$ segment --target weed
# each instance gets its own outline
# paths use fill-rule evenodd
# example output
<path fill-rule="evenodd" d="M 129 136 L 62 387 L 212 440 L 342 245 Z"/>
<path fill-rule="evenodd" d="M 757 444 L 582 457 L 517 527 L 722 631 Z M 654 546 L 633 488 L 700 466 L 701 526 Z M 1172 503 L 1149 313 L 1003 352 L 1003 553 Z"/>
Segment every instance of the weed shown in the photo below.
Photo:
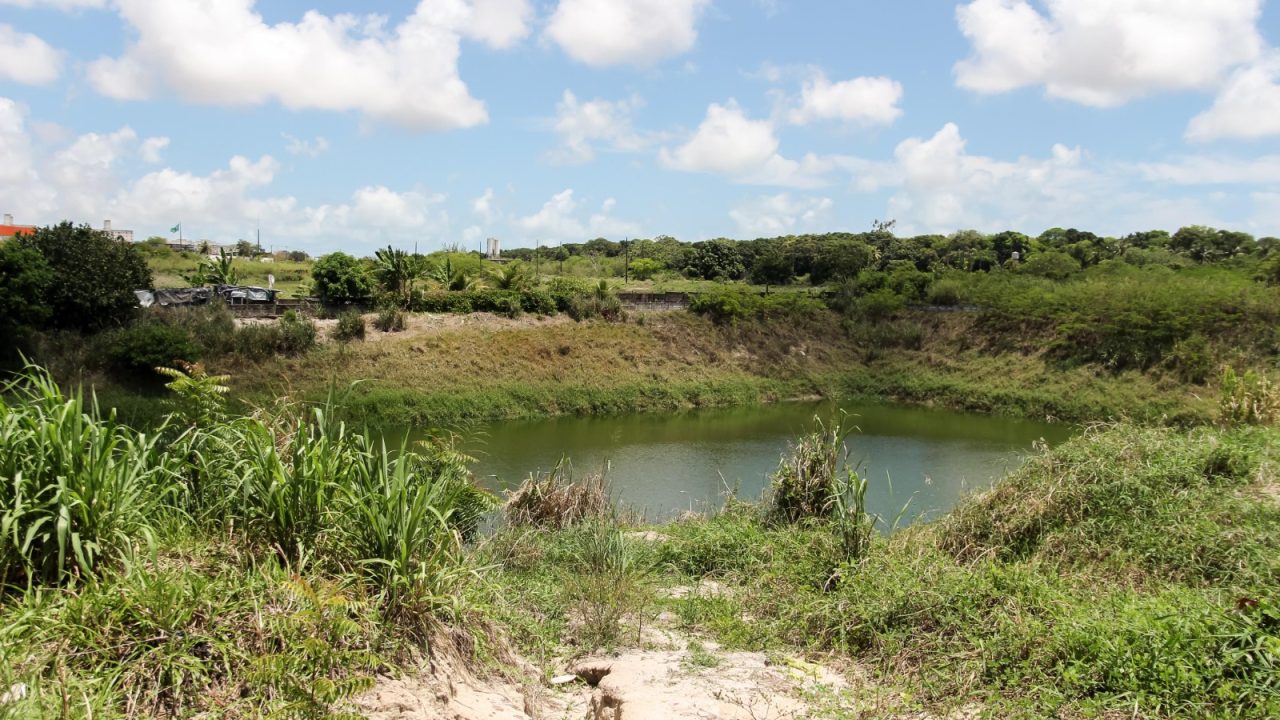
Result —
<path fill-rule="evenodd" d="M 603 520 L 612 516 L 613 508 L 607 492 L 603 473 L 589 475 L 575 481 L 571 462 L 563 458 L 550 472 L 533 472 L 509 497 L 504 506 L 504 515 L 510 525 L 563 528 L 586 522 Z"/>

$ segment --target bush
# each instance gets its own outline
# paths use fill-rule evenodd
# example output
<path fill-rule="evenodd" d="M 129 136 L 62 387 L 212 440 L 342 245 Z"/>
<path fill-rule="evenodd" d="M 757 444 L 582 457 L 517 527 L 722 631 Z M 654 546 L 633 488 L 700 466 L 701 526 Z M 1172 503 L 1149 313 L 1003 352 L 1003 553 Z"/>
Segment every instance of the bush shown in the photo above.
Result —
<path fill-rule="evenodd" d="M 373 324 L 375 328 L 383 332 L 400 332 L 406 330 L 406 316 L 403 310 L 393 306 L 389 306 L 381 309 L 373 320 Z"/>
<path fill-rule="evenodd" d="M 155 367 L 176 365 L 180 362 L 193 362 L 200 359 L 201 351 L 188 331 L 180 327 L 153 322 L 141 322 L 130 326 L 109 332 L 102 339 L 104 355 L 109 365 L 119 370 L 144 375 L 152 375 Z"/>
<path fill-rule="evenodd" d="M 363 341 L 366 334 L 366 325 L 364 317 L 357 311 L 349 310 L 339 314 L 337 318 L 337 324 L 331 332 L 333 338 L 341 343 L 347 343 L 353 341 Z"/>
<path fill-rule="evenodd" d="M 589 475 L 584 479 L 574 481 L 572 464 L 563 459 L 552 471 L 532 473 L 511 495 L 503 507 L 504 516 L 510 525 L 561 529 L 585 522 L 609 519 L 613 512 L 602 474 Z"/>
<path fill-rule="evenodd" d="M 939 306 L 953 306 L 961 304 L 962 299 L 963 287 L 959 281 L 952 279 L 945 279 L 936 282 L 930 287 L 927 296 L 927 302 L 932 305 Z"/>
<path fill-rule="evenodd" d="M 1224 370 L 1222 382 L 1222 395 L 1220 403 L 1220 415 L 1223 423 L 1229 425 L 1239 425 L 1254 424 L 1263 425 L 1280 423 L 1280 387 L 1275 386 L 1266 375 L 1250 370 L 1239 376 L 1229 367 Z"/>
<path fill-rule="evenodd" d="M 186 330 L 200 349 L 203 357 L 218 356 L 234 351 L 236 344 L 236 334 L 237 330 L 234 318 L 225 304 L 215 302 L 207 305 L 148 309 L 143 313 L 147 321 L 164 324 Z"/>
<path fill-rule="evenodd" d="M 873 321 L 880 321 L 890 318 L 905 307 L 906 299 L 889 289 L 885 288 L 870 293 L 860 299 L 857 304 L 857 310 L 864 317 Z"/>
<path fill-rule="evenodd" d="M 302 318 L 292 311 L 288 311 L 280 320 L 273 324 L 252 324 L 241 327 L 236 334 L 236 344 L 238 355 L 254 360 L 264 360 L 274 355 L 294 356 L 307 352 L 315 346 L 318 331 L 314 322 L 309 319 Z"/>
<path fill-rule="evenodd" d="M 338 303 L 360 301 L 369 298 L 373 292 L 373 282 L 365 265 L 352 256 L 340 252 L 336 252 L 319 258 L 312 267 L 313 291 L 322 301 Z"/>
<path fill-rule="evenodd" d="M 1183 383 L 1205 384 L 1214 366 L 1212 350 L 1209 342 L 1203 334 L 1196 333 L 1176 343 L 1164 363 L 1173 370 Z"/>

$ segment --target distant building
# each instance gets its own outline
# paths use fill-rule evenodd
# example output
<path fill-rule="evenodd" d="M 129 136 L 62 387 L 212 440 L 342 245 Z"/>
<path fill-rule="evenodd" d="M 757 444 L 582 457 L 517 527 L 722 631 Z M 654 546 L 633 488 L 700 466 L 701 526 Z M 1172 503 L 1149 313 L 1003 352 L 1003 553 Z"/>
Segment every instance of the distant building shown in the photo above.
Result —
<path fill-rule="evenodd" d="M 134 236 L 134 231 L 128 230 L 112 229 L 111 219 L 106 219 L 99 230 L 107 234 L 114 239 L 120 240 L 126 242 L 133 242 Z"/>
<path fill-rule="evenodd" d="M 0 240 L 6 240 L 22 233 L 34 233 L 36 227 L 27 225 L 15 225 L 13 221 L 13 216 L 7 213 L 3 215 L 3 223 L 0 223 Z"/>
<path fill-rule="evenodd" d="M 501 254 L 499 238 L 489 237 L 487 240 L 487 251 L 486 255 L 489 260 L 497 260 Z"/>

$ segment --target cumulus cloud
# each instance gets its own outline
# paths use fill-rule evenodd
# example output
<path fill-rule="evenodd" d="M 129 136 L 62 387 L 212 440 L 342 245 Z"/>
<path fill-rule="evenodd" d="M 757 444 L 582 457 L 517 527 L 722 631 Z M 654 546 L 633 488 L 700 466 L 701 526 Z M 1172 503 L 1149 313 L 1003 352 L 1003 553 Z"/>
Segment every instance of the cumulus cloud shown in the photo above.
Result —
<path fill-rule="evenodd" d="M 565 90 L 561 100 L 558 104 L 554 130 L 560 136 L 561 144 L 551 155 L 554 161 L 566 163 L 577 163 L 588 162 L 595 158 L 597 144 L 610 151 L 621 152 L 634 152 L 640 150 L 653 140 L 632 128 L 631 114 L 644 105 L 643 99 L 637 96 L 615 101 L 600 99 L 581 101 L 569 90 Z"/>
<path fill-rule="evenodd" d="M 316 157 L 328 151 L 330 144 L 328 140 L 322 136 L 318 136 L 312 140 L 308 140 L 295 137 L 287 133 L 282 133 L 282 137 L 286 140 L 286 151 L 292 155 L 304 155 L 310 157 Z"/>
<path fill-rule="evenodd" d="M 1280 52 L 1273 51 L 1257 62 L 1236 71 L 1219 93 L 1212 107 L 1192 119 L 1185 134 L 1189 140 L 1202 142 L 1222 138 L 1255 139 L 1280 134 Z"/>
<path fill-rule="evenodd" d="M 527 241 L 560 241 L 579 242 L 596 237 L 617 237 L 640 234 L 640 227 L 634 223 L 614 217 L 612 212 L 616 205 L 615 198 L 608 198 L 602 204 L 599 211 L 590 214 L 586 220 L 581 219 L 581 204 L 575 197 L 574 190 L 570 188 L 555 194 L 535 213 L 518 219 L 515 224 L 516 229 L 522 232 Z"/>
<path fill-rule="evenodd" d="M 163 161 L 162 152 L 170 143 L 170 138 L 166 137 L 152 137 L 143 141 L 140 151 L 140 155 L 144 162 L 151 164 L 158 164 Z"/>
<path fill-rule="evenodd" d="M 546 36 L 573 59 L 597 67 L 622 64 L 650 66 L 663 59 L 686 52 L 693 47 L 697 38 L 696 23 L 711 0 L 560 0 L 546 28 Z"/>
<path fill-rule="evenodd" d="M 308 10 L 299 21 L 270 24 L 254 10 L 255 0 L 224 0 L 215 4 L 198 0 L 116 0 L 116 7 L 137 36 L 120 57 L 102 57 L 88 65 L 88 77 L 98 92 L 120 99 L 144 99 L 164 88 L 191 102 L 232 106 L 255 105 L 276 101 L 288 108 L 351 111 L 420 131 L 468 127 L 487 122 L 486 106 L 471 95 L 458 73 L 460 42 L 464 35 L 503 48 L 522 36 L 529 12 L 527 0 L 476 0 L 474 6 L 462 0 L 421 0 L 413 14 L 391 29 L 383 16 L 327 15 Z"/>
<path fill-rule="evenodd" d="M 738 204 L 728 214 L 743 235 L 753 237 L 764 237 L 784 235 L 807 229 L 816 229 L 826 219 L 834 203 L 829 197 L 794 197 L 788 193 L 760 197 Z"/>
<path fill-rule="evenodd" d="M 898 105 L 903 95 L 903 88 L 901 84 L 887 77 L 860 77 L 832 83 L 821 70 L 817 70 L 803 84 L 799 103 L 788 114 L 788 119 L 792 124 L 805 125 L 815 121 L 832 120 L 865 125 L 890 125 L 903 113 Z"/>
<path fill-rule="evenodd" d="M 63 56 L 62 52 L 52 47 L 35 35 L 21 32 L 6 24 L 0 24 L 0 82 L 5 80 L 28 85 L 44 85 L 54 82 L 60 76 Z"/>
<path fill-rule="evenodd" d="M 893 163 L 863 169 L 873 177 L 868 185 L 897 187 L 888 204 L 888 216 L 896 219 L 905 231 L 949 232 L 962 228 L 993 229 L 1047 227 L 1057 224 L 1080 224 L 1097 215 L 1091 211 L 1097 207 L 1103 179 L 1082 166 L 1082 150 L 1055 144 L 1047 158 L 1023 157 L 1011 162 L 968 153 L 957 125 L 949 123 L 930 138 L 908 138 L 895 147 Z"/>
<path fill-rule="evenodd" d="M 772 121 L 750 119 L 734 100 L 722 105 L 713 103 L 709 106 L 705 118 L 687 141 L 674 148 L 662 148 L 658 155 L 659 163 L 666 168 L 686 172 L 720 174 L 741 183 L 806 188 L 820 187 L 828 183 L 827 174 L 846 165 L 853 160 L 842 156 L 820 156 L 810 153 L 797 161 L 783 156 L 778 151 L 780 144 Z"/>
<path fill-rule="evenodd" d="M 1214 89 L 1232 68 L 1257 58 L 1264 45 L 1256 26 L 1261 10 L 1261 0 L 1045 0 L 1043 14 L 1027 0 L 974 0 L 957 8 L 958 25 L 973 47 L 971 56 L 954 66 L 958 85 L 981 93 L 997 93 L 1035 85 L 1043 86 L 1047 95 L 1097 107 L 1116 106 L 1136 97 L 1163 91 Z"/>
<path fill-rule="evenodd" d="M 725 105 L 713 103 L 709 106 L 705 118 L 688 141 L 674 149 L 663 148 L 659 155 L 660 163 L 669 168 L 689 172 L 704 172 L 731 175 L 741 175 L 760 168 L 776 155 L 779 143 L 770 120 L 751 120 L 733 100 Z"/>
<path fill-rule="evenodd" d="M 379 185 L 358 188 L 343 202 L 304 205 L 291 195 L 269 192 L 278 177 L 281 163 L 267 154 L 256 159 L 235 155 L 221 168 L 202 174 L 166 167 L 131 176 L 139 160 L 151 163 L 168 143 L 168 138 L 141 138 L 128 126 L 109 133 L 86 133 L 70 139 L 64 146 L 46 150 L 32 138 L 23 109 L 11 99 L 0 97 L 0 193 L 25 223 L 44 224 L 67 220 L 82 222 L 112 218 L 118 227 L 134 228 L 138 233 L 161 232 L 179 220 L 192 236 L 224 241 L 244 236 L 255 220 L 261 219 L 263 234 L 315 248 L 367 249 L 382 244 L 445 238 L 449 220 L 443 194 L 417 189 L 399 191 Z"/>

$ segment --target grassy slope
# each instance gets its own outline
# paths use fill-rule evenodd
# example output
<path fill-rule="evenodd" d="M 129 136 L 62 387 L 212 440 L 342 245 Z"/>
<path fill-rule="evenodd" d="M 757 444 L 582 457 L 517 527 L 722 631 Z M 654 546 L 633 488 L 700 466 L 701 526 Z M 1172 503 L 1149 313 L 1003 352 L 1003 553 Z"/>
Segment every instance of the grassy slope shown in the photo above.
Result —
<path fill-rule="evenodd" d="M 1152 374 L 1113 374 L 1088 367 L 1071 369 L 1055 366 L 1036 353 L 991 351 L 968 341 L 976 332 L 974 316 L 956 313 L 921 313 L 902 320 L 919 334 L 919 349 L 893 347 L 893 338 L 869 342 L 845 331 L 836 316 L 823 313 L 804 320 L 753 321 L 722 328 L 684 312 L 652 314 L 623 324 L 526 319 L 518 323 L 489 323 L 383 337 L 343 348 L 330 344 L 302 358 L 275 360 L 261 366 L 214 365 L 234 375 L 238 394 L 258 401 L 285 390 L 311 397 L 322 395 L 331 383 L 343 388 L 356 379 L 363 380 L 347 400 L 351 413 L 374 422 L 448 425 L 460 421 L 575 413 L 608 413 L 750 403 L 811 396 L 882 398 L 1015 415 L 1074 420 L 1090 420 L 1125 416 L 1143 420 L 1208 418 L 1210 405 L 1198 395 L 1213 393 Z"/>

